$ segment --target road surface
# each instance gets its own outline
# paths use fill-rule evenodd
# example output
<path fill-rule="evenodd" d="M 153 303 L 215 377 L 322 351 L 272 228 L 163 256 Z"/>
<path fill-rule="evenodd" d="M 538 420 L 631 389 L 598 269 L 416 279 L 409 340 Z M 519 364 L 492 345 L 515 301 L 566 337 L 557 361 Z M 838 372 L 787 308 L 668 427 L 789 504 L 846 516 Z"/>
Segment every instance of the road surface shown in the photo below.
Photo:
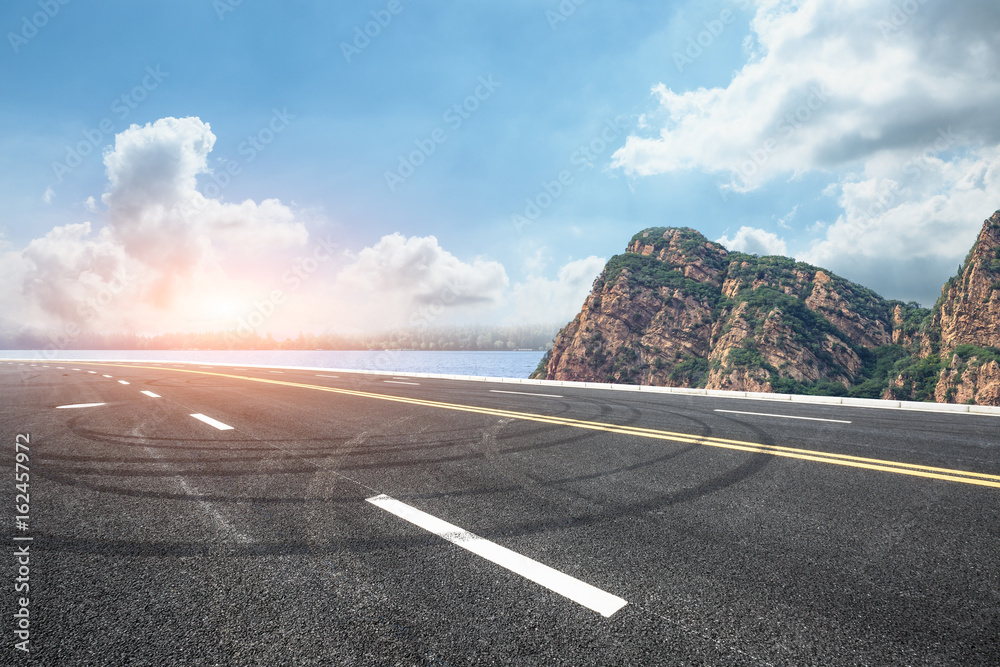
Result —
<path fill-rule="evenodd" d="M 6 664 L 54 665 L 678 665 L 1000 665 L 1000 417 L 500 383 L 199 364 L 3 361 L 0 365 L 6 519 L 3 611 Z M 28 470 L 29 488 L 16 489 L 15 463 Z"/>

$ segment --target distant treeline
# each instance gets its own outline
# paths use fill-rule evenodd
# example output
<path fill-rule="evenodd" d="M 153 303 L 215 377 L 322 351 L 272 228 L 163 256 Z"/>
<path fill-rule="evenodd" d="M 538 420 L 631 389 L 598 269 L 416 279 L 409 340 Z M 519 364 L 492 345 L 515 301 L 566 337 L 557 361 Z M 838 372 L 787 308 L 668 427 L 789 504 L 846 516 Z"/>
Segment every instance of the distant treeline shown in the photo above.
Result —
<path fill-rule="evenodd" d="M 545 350 L 550 348 L 559 326 L 553 325 L 494 326 L 481 325 L 404 329 L 362 334 L 328 334 L 316 335 L 299 333 L 297 337 L 279 340 L 268 334 L 261 336 L 255 333 L 230 331 L 226 332 L 172 333 L 153 335 L 81 333 L 73 337 L 35 333 L 0 334 L 0 349 L 39 350 L 69 349 L 106 350 L 251 350 L 362 350 L 407 349 L 433 351 L 470 351 Z"/>

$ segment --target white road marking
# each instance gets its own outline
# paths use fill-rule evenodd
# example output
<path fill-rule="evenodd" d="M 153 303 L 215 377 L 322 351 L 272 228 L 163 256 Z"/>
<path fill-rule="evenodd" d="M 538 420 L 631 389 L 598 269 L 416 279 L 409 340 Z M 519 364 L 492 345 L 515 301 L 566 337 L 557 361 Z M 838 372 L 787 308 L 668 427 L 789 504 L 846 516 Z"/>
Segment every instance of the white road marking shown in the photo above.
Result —
<path fill-rule="evenodd" d="M 367 499 L 368 502 L 389 512 L 452 543 L 522 576 L 604 616 L 609 617 L 626 605 L 627 601 L 543 564 L 508 549 L 383 494 Z"/>
<path fill-rule="evenodd" d="M 195 418 L 220 430 L 230 430 L 235 428 L 212 418 L 199 413 L 189 415 Z"/>
<path fill-rule="evenodd" d="M 70 404 L 68 405 L 56 406 L 56 409 L 62 409 L 83 408 L 101 406 L 106 404 L 102 402 L 96 403 Z"/>
<path fill-rule="evenodd" d="M 159 398 L 161 396 L 151 391 L 146 390 L 142 390 L 141 393 L 149 397 L 155 398 Z"/>
<path fill-rule="evenodd" d="M 421 383 L 404 381 L 390 380 L 383 380 L 383 382 L 388 383 L 402 384 L 411 385 L 418 385 Z"/>
<path fill-rule="evenodd" d="M 315 377 L 335 378 L 339 378 L 339 376 L 335 375 L 327 375 L 315 374 Z"/>
<path fill-rule="evenodd" d="M 790 415 L 737 411 L 730 410 L 716 409 L 715 412 L 771 417 L 804 420 L 850 424 L 853 422 L 846 420 L 828 419 L 796 416 Z"/>
<path fill-rule="evenodd" d="M 76 371 L 80 371 L 80 369 L 78 368 L 74 368 L 70 370 Z"/>
<path fill-rule="evenodd" d="M 274 373 L 280 373 L 278 374 L 284 373 L 283 371 L 275 370 L 269 370 L 269 372 Z"/>
<path fill-rule="evenodd" d="M 557 395 L 540 393 L 528 392 L 511 391 L 501 390 L 489 390 L 490 393 L 495 393 L 512 394 L 530 396 L 547 397 L 562 398 L 562 395 Z"/>
<path fill-rule="evenodd" d="M 89 370 L 85 372 L 92 374 L 96 374 L 96 372 L 91 370 Z"/>
<path fill-rule="evenodd" d="M 56 367 L 57 369 L 62 370 L 65 368 L 63 367 Z"/>
<path fill-rule="evenodd" d="M 107 374 L 104 374 L 103 377 L 108 378 L 112 378 L 112 376 Z"/>
<path fill-rule="evenodd" d="M 127 381 L 121 380 L 117 381 L 121 384 L 125 385 L 129 385 L 130 383 Z"/>

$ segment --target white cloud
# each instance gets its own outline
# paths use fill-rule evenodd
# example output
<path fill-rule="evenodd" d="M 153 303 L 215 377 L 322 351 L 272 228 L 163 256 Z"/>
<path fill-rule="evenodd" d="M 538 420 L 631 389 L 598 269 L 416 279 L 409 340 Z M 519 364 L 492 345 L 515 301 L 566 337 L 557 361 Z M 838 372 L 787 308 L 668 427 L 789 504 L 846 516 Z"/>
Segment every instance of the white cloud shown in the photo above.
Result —
<path fill-rule="evenodd" d="M 18 325 L 53 327 L 72 325 L 87 329 L 173 330 L 206 326 L 206 320 L 195 317 L 196 305 L 224 295 L 232 303 L 241 289 L 243 299 L 253 299 L 262 287 L 259 279 L 286 270 L 289 254 L 308 241 L 307 229 L 296 213 L 276 199 L 231 203 L 205 197 L 197 188 L 197 176 L 208 172 L 206 159 L 216 140 L 208 125 L 197 118 L 165 118 L 143 126 L 133 125 L 115 137 L 115 144 L 104 152 L 109 187 L 101 199 L 107 208 L 108 225 L 94 231 L 90 222 L 59 225 L 43 237 L 32 241 L 22 251 L 8 251 L 4 257 L 3 284 L 21 287 L 5 290 L 3 307 L 18 314 Z M 97 203 L 92 196 L 83 203 L 88 212 L 97 212 Z M 237 276 L 252 272 L 258 279 L 256 284 Z M 51 188 L 44 197 L 51 200 Z"/>
<path fill-rule="evenodd" d="M 929 147 L 949 125 L 969 142 L 994 144 L 1000 141 L 1000 126 L 995 119 L 1000 102 L 1000 18 L 994 0 L 974 0 L 958 6 L 913 3 L 916 13 L 893 17 L 894 2 L 887 0 L 761 0 L 751 25 L 754 45 L 749 60 L 726 87 L 677 92 L 660 83 L 653 90 L 668 120 L 657 136 L 631 136 L 614 156 L 615 164 L 631 174 L 644 175 L 694 169 L 732 176 L 731 188 L 742 191 L 753 189 L 778 176 L 852 165 L 882 151 L 917 151 Z M 894 21 L 898 28 L 887 32 L 885 21 Z"/>
<path fill-rule="evenodd" d="M 250 245 L 272 248 L 302 245 L 307 241 L 308 233 L 289 208 L 272 198 L 259 204 L 249 200 L 236 205 L 205 197 L 197 188 L 197 175 L 208 172 L 207 157 L 216 140 L 209 125 L 196 118 L 165 118 L 141 127 L 135 125 L 116 136 L 114 149 L 106 152 L 104 158 L 110 188 L 101 198 L 107 206 L 111 228 L 130 254 L 170 275 L 190 271 L 213 259 L 213 246 L 225 242 L 238 249 Z"/>
<path fill-rule="evenodd" d="M 747 61 L 725 87 L 676 92 L 661 83 L 653 88 L 664 120 L 655 134 L 632 135 L 614 156 L 614 165 L 635 176 L 695 169 L 720 175 L 729 182 L 722 188 L 745 193 L 779 179 L 795 179 L 809 173 L 828 173 L 831 182 L 821 194 L 836 198 L 843 211 L 835 221 L 818 220 L 806 230 L 822 236 L 811 241 L 796 240 L 799 258 L 833 269 L 890 297 L 930 303 L 968 249 L 984 219 L 1000 206 L 1000 187 L 997 183 L 1000 93 L 1000 19 L 995 0 L 971 0 L 958 4 L 889 0 L 759 0 L 751 25 Z M 784 245 L 760 230 L 740 230 L 726 245 L 764 252 L 784 252 Z"/>
<path fill-rule="evenodd" d="M 42 196 L 44 203 L 49 204 L 52 202 L 55 196 L 55 192 L 51 186 L 47 187 Z"/>
<path fill-rule="evenodd" d="M 591 289 L 594 281 L 603 269 L 606 259 L 594 256 L 590 256 L 584 259 L 570 261 L 560 268 L 555 279 L 532 275 L 522 282 L 515 284 L 511 291 L 513 311 L 510 318 L 512 322 L 567 322 L 578 313 Z"/>
<path fill-rule="evenodd" d="M 22 285 L 21 295 L 33 311 L 49 314 L 47 324 L 67 323 L 79 326 L 108 324 L 108 306 L 130 289 L 136 267 L 126 256 L 122 248 L 105 229 L 92 235 L 90 222 L 55 227 L 43 237 L 32 241 L 19 253 L 10 252 L 6 262 L 12 283 Z"/>
<path fill-rule="evenodd" d="M 445 324 L 455 316 L 492 312 L 501 301 L 509 282 L 505 268 L 497 262 L 476 258 L 470 262 L 463 262 L 441 247 L 434 236 L 408 238 L 398 233 L 384 236 L 373 246 L 363 249 L 350 264 L 341 271 L 331 291 L 332 297 L 338 302 L 337 315 L 342 326 L 365 329 L 426 324 Z"/>
<path fill-rule="evenodd" d="M 716 240 L 729 250 L 764 256 L 765 255 L 785 255 L 787 250 L 785 241 L 773 233 L 760 229 L 746 226 L 742 226 L 731 240 L 726 235 Z"/>
<path fill-rule="evenodd" d="M 780 227 L 784 229 L 789 229 L 791 228 L 788 223 L 795 218 L 798 210 L 798 205 L 795 205 L 786 215 L 776 220 L 776 224 Z"/>
<path fill-rule="evenodd" d="M 862 174 L 845 177 L 839 187 L 839 203 L 844 211 L 835 222 L 827 227 L 825 236 L 799 255 L 799 259 L 830 268 L 847 277 L 872 287 L 891 298 L 917 301 L 929 306 L 937 296 L 944 281 L 952 275 L 974 241 L 984 219 L 1000 206 L 1000 147 L 971 152 L 948 161 L 921 154 L 913 159 L 869 163 Z"/>

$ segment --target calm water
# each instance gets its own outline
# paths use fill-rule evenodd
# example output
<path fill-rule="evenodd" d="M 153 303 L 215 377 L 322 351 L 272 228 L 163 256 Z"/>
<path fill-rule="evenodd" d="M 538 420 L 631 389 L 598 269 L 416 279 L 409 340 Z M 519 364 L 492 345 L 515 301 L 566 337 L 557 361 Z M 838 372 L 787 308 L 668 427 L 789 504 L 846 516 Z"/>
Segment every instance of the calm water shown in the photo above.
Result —
<path fill-rule="evenodd" d="M 526 378 L 536 367 L 544 353 L 537 351 L 474 352 L 444 351 L 429 352 L 419 351 L 162 351 L 65 350 L 41 352 L 37 351 L 15 350 L 0 352 L 0 358 L 17 359 L 52 359 L 167 361 L 182 361 L 255 365 L 288 366 L 432 373 L 497 377 Z"/>

